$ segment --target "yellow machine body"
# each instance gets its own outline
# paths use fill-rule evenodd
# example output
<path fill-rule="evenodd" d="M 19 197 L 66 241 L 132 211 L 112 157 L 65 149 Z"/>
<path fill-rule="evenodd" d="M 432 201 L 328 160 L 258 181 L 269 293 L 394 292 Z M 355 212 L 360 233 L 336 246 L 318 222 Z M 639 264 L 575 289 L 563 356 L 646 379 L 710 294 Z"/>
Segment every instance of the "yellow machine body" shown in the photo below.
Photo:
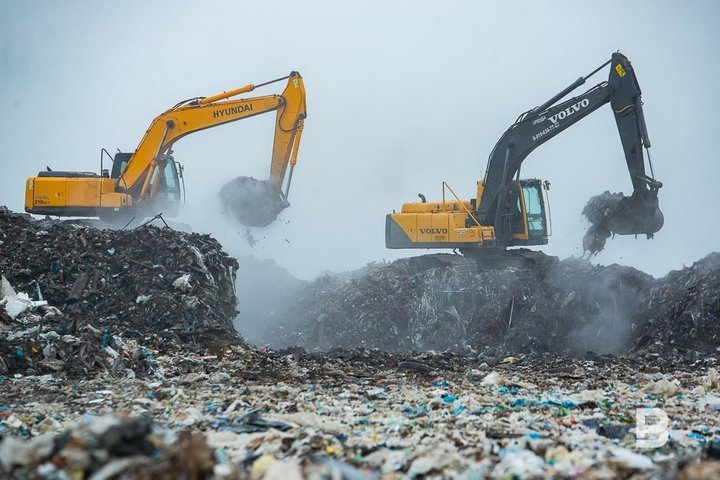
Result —
<path fill-rule="evenodd" d="M 399 213 L 395 212 L 386 216 L 386 248 L 443 248 L 476 249 L 496 246 L 495 226 L 482 225 L 475 214 L 477 198 L 481 198 L 484 185 L 482 181 L 477 183 L 477 197 L 470 200 L 459 200 L 447 184 L 443 182 L 443 200 L 439 202 L 404 203 Z M 547 199 L 545 186 L 539 179 L 513 181 L 513 186 L 517 194 L 517 208 L 512 219 L 512 246 L 540 245 L 547 244 L 550 233 L 547 221 L 546 209 Z M 446 189 L 453 193 L 453 199 L 447 201 L 445 193 Z"/>
<path fill-rule="evenodd" d="M 63 209 L 73 216 L 96 216 L 100 214 L 100 208 L 118 210 L 122 208 L 132 206 L 132 197 L 127 194 L 114 192 L 115 182 L 111 179 L 98 176 L 89 177 L 31 177 L 26 180 L 25 199 L 25 210 L 29 212 L 44 211 L 51 212 L 57 209 Z"/>

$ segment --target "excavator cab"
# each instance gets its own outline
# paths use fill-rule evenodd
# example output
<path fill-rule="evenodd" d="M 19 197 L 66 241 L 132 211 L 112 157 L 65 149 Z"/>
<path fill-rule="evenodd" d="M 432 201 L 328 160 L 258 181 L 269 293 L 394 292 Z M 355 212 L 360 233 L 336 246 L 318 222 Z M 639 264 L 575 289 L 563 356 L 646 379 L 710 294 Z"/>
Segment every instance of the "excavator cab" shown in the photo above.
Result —
<path fill-rule="evenodd" d="M 155 199 L 156 204 L 162 207 L 163 211 L 167 211 L 170 216 L 177 215 L 184 196 L 184 183 L 182 180 L 182 171 L 183 167 L 173 159 L 172 155 L 167 155 L 165 166 L 160 172 L 163 177 L 158 188 Z"/>
<path fill-rule="evenodd" d="M 113 159 L 113 163 L 110 177 L 114 179 L 118 179 L 123 171 L 124 172 L 131 157 L 132 157 L 132 153 L 117 152 Z"/>
<path fill-rule="evenodd" d="M 177 215 L 180 206 L 184 198 L 184 182 L 182 178 L 183 167 L 179 162 L 175 161 L 170 149 L 166 154 L 162 156 L 161 163 L 164 167 L 156 169 L 153 173 L 152 184 L 157 186 L 157 190 L 154 202 L 156 208 L 169 216 Z M 126 191 L 122 177 L 133 154 L 124 152 L 119 152 L 114 155 L 110 178 L 114 180 L 117 184 L 117 191 Z M 157 176 L 162 176 L 159 182 Z"/>
<path fill-rule="evenodd" d="M 540 179 L 526 179 L 512 182 L 508 198 L 509 206 L 514 204 L 514 207 L 504 209 L 506 221 L 500 223 L 499 228 L 504 224 L 510 230 L 511 240 L 508 246 L 519 245 L 541 245 L 546 244 L 549 230 L 547 219 L 545 185 Z"/>
<path fill-rule="evenodd" d="M 521 215 L 520 222 L 522 229 L 521 231 L 514 231 L 514 236 L 519 234 L 527 239 L 529 244 L 537 244 L 533 241 L 540 239 L 544 240 L 541 244 L 547 243 L 548 227 L 546 208 L 546 202 L 545 185 L 540 179 L 531 179 L 527 180 L 519 180 L 518 185 L 520 194 L 518 200 L 518 210 Z"/>

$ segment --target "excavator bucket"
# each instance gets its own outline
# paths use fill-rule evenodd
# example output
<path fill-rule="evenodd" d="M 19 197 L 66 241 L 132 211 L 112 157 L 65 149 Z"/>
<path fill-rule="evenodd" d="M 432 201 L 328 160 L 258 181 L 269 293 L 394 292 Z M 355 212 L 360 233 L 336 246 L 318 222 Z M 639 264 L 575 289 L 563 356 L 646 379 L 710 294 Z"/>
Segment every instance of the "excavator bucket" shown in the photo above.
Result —
<path fill-rule="evenodd" d="M 230 212 L 242 225 L 256 227 L 264 227 L 273 222 L 281 211 L 288 207 L 289 203 L 285 200 L 279 187 L 267 180 L 260 180 L 250 177 L 236 177 L 224 185 L 219 193 L 225 211 Z"/>
<path fill-rule="evenodd" d="M 608 192 L 592 197 L 584 208 L 583 213 L 591 224 L 583 239 L 583 249 L 592 256 L 603 250 L 607 238 L 614 234 L 627 235 L 646 234 L 649 238 L 663 227 L 664 219 L 663 215 L 659 208 L 656 188 L 643 192 L 637 192 L 628 198 L 620 193 L 613 194 Z"/>
<path fill-rule="evenodd" d="M 629 234 L 645 234 L 650 237 L 662 228 L 664 221 L 664 217 L 658 206 L 657 193 L 647 192 L 647 194 L 635 194 L 629 197 L 623 197 L 608 216 L 605 221 L 606 226 L 612 233 L 624 235 Z"/>

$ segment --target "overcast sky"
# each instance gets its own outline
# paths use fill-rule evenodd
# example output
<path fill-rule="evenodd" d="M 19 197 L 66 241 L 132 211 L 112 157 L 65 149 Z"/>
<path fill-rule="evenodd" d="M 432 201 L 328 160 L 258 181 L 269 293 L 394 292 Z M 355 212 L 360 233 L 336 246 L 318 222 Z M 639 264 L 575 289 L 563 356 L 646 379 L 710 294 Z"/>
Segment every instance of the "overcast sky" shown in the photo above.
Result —
<path fill-rule="evenodd" d="M 245 240 L 244 229 L 221 214 L 217 191 L 224 182 L 239 174 L 267 178 L 272 143 L 273 113 L 190 135 L 175 145 L 175 157 L 185 165 L 189 204 L 178 219 L 220 239 L 229 251 L 271 258 L 300 277 L 309 278 L 324 270 L 348 270 L 377 261 L 426 251 L 389 251 L 384 248 L 384 215 L 422 194 L 438 200 L 443 179 L 464 197 L 472 196 L 493 145 L 518 114 L 545 101 L 578 77 L 587 74 L 620 49 L 632 61 L 642 89 L 656 175 L 665 185 L 659 196 L 666 226 L 651 240 L 617 237 L 597 259 L 600 263 L 628 263 L 657 276 L 690 263 L 718 248 L 719 227 L 715 210 L 720 166 L 718 159 L 720 46 L 720 3 L 715 1 L 491 2 L 466 1 L 256 2 L 125 1 L 121 2 L 2 0 L 0 4 L 0 203 L 21 212 L 25 178 L 48 166 L 58 169 L 98 170 L 100 149 L 133 151 L 153 117 L 182 100 L 272 79 L 297 69 L 304 77 L 308 96 L 308 117 L 290 195 L 292 205 L 275 225 L 252 233 L 261 242 L 252 249 Z M 580 213 L 588 198 L 605 190 L 632 192 L 612 112 L 607 106 L 536 150 L 523 164 L 522 176 L 550 179 L 553 234 L 545 251 L 560 256 L 580 255 L 585 226 Z M 584 87 L 607 79 L 606 69 Z M 281 84 L 254 93 L 280 93 Z"/>

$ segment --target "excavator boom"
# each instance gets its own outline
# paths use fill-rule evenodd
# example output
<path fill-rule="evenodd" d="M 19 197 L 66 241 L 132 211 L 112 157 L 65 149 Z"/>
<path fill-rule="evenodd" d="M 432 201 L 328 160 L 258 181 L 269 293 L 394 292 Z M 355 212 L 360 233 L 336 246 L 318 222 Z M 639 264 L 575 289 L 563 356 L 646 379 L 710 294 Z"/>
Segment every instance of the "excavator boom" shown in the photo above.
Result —
<path fill-rule="evenodd" d="M 494 147 L 488 162 L 482 196 L 479 201 L 478 216 L 484 224 L 495 226 L 498 238 L 509 240 L 512 207 L 509 203 L 513 194 L 511 183 L 519 171 L 522 163 L 533 150 L 610 102 L 615 117 L 633 188 L 633 204 L 646 204 L 648 211 L 633 220 L 631 227 L 620 233 L 639 233 L 654 234 L 662 225 L 662 221 L 658 220 L 657 191 L 663 184 L 646 175 L 643 148 L 650 148 L 643 112 L 640 88 L 632 66 L 625 56 L 616 51 L 609 62 L 611 67 L 608 81 L 599 84 L 582 94 L 556 105 L 555 102 L 583 84 L 596 70 L 586 77 L 582 77 L 543 105 L 523 114 L 503 135 Z"/>

